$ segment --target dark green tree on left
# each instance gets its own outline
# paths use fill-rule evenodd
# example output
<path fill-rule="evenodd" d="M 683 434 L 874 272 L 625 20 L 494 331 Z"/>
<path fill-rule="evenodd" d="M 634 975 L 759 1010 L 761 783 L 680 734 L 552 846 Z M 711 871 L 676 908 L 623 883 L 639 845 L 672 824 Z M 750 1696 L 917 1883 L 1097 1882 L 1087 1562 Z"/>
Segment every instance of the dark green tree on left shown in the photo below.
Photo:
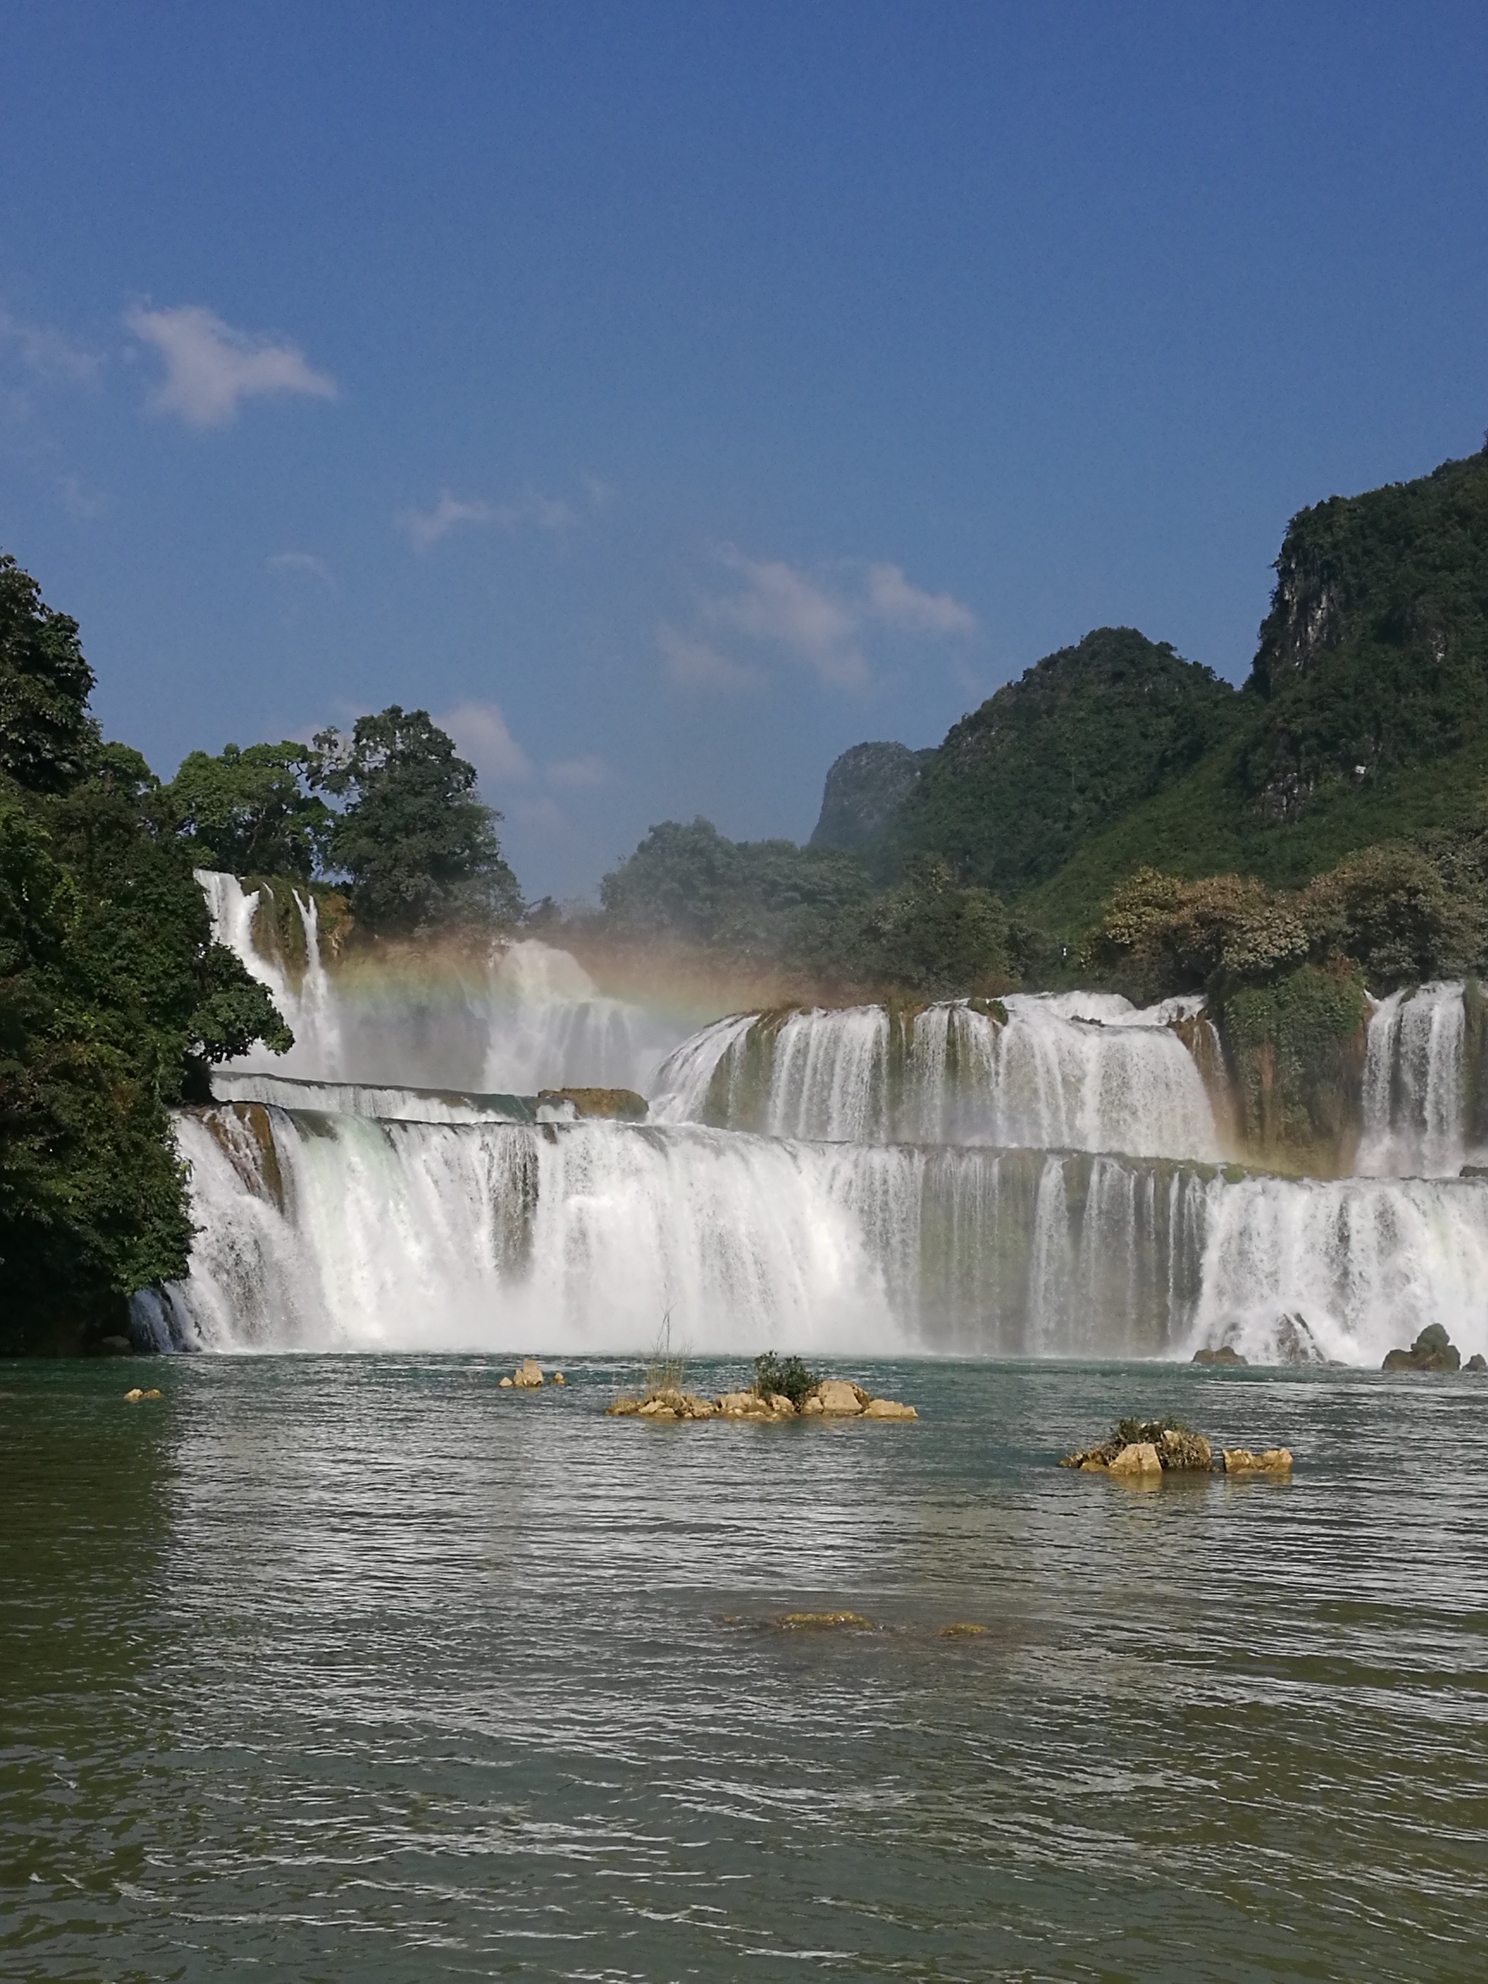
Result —
<path fill-rule="evenodd" d="M 0 1354 L 87 1348 L 125 1330 L 129 1294 L 184 1271 L 191 1234 L 185 1176 L 171 1133 L 170 1108 L 207 1093 L 207 1068 L 260 1040 L 281 1051 L 291 1038 L 266 992 L 211 935 L 209 918 L 170 804 L 139 753 L 102 740 L 87 705 L 95 682 L 72 619 L 45 606 L 36 583 L 10 556 L 0 555 Z"/>

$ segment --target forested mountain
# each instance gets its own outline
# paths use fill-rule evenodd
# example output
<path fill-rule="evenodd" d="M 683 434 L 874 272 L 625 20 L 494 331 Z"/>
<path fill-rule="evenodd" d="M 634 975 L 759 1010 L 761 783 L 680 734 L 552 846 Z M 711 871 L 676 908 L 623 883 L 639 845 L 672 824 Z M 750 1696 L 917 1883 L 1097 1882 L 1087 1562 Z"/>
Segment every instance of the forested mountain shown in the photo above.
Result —
<path fill-rule="evenodd" d="M 1101 628 L 1037 663 L 953 727 L 907 796 L 890 830 L 902 862 L 924 854 L 941 855 L 964 878 L 1013 898 L 1057 871 L 1080 844 L 1188 771 L 1237 725 L 1238 693 L 1210 670 L 1129 628 Z"/>

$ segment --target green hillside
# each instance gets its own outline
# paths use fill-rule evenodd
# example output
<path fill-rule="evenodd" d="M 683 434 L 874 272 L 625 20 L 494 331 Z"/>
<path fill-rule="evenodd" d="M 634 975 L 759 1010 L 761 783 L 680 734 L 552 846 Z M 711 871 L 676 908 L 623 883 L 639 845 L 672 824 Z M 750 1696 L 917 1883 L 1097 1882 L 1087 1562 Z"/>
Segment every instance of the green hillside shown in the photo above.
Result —
<path fill-rule="evenodd" d="M 1233 733 L 1182 776 L 1082 842 L 1061 869 L 1020 901 L 1022 913 L 1066 937 L 1088 928 L 1114 883 L 1140 865 L 1190 877 L 1233 870 L 1293 888 L 1354 850 L 1384 840 L 1405 840 L 1431 847 L 1477 835 L 1488 820 L 1488 454 L 1487 450 L 1416 481 L 1322 503 L 1292 519 L 1277 562 L 1277 584 Z"/>
<path fill-rule="evenodd" d="M 1233 733 L 1243 713 L 1242 697 L 1208 669 L 1129 628 L 1103 628 L 1040 661 L 952 728 L 901 807 L 891 833 L 901 863 L 926 854 L 945 858 L 961 878 L 1013 899 L 1055 874 L 1085 843 L 1146 799 L 1172 785 Z"/>

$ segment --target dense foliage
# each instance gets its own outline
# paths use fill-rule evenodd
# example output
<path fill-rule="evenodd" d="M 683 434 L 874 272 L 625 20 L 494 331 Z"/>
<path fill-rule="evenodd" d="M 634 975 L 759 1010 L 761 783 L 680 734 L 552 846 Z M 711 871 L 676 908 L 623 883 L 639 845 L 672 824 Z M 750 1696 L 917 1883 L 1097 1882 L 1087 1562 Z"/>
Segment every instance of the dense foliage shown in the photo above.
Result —
<path fill-rule="evenodd" d="M 71 620 L 49 612 L 29 578 L 7 560 L 0 567 L 0 1056 L 0 1350 L 82 1346 L 123 1329 L 126 1298 L 136 1287 L 183 1271 L 191 1231 L 167 1111 L 185 1097 L 205 1092 L 207 1066 L 260 1040 L 282 1047 L 290 1038 L 264 990 L 211 936 L 206 910 L 168 800 L 137 752 L 101 742 L 86 707 L 94 683 Z"/>
<path fill-rule="evenodd" d="M 1240 699 L 1228 682 L 1130 628 L 1102 628 L 1036 664 L 953 727 L 903 804 L 892 832 L 903 855 L 932 854 L 947 859 L 958 876 L 1012 897 L 1056 872 L 1080 843 L 1185 772 L 1235 727 Z"/>
<path fill-rule="evenodd" d="M 316 736 L 311 783 L 341 799 L 344 809 L 332 818 L 323 838 L 331 865 L 351 878 L 354 913 L 378 930 L 401 933 L 442 925 L 515 921 L 522 908 L 518 883 L 501 854 L 494 828 L 498 815 L 474 796 L 475 768 L 456 755 L 453 742 L 421 709 L 407 712 L 394 704 L 378 715 L 358 718 L 348 738 L 331 729 Z"/>
<path fill-rule="evenodd" d="M 634 853 L 600 884 L 606 932 L 628 943 L 694 947 L 736 965 L 773 967 L 826 991 L 902 990 L 931 996 L 1006 988 L 1009 981 L 1009 924 L 1003 906 L 986 891 L 957 881 L 947 863 L 933 858 L 915 863 L 895 888 L 877 892 L 867 870 L 855 856 L 828 847 L 799 848 L 789 841 L 732 842 L 703 818 L 686 825 L 668 821 L 653 828 Z"/>
<path fill-rule="evenodd" d="M 165 791 L 196 865 L 240 875 L 275 875 L 308 881 L 321 861 L 335 815 L 309 787 L 319 765 L 318 753 L 290 739 L 277 744 L 259 743 L 242 749 L 230 742 L 217 757 L 198 750 L 188 755 Z"/>

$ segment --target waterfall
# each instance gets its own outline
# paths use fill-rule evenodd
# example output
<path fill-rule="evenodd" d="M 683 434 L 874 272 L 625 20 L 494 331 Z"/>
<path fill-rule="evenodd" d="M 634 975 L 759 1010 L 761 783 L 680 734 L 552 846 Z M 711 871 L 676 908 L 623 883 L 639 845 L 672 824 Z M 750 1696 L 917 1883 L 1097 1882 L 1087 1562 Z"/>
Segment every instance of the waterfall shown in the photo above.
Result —
<path fill-rule="evenodd" d="M 1363 1130 L 1357 1164 L 1361 1174 L 1376 1176 L 1453 1176 L 1468 1156 L 1470 1101 L 1467 1091 L 1465 987 L 1459 982 L 1432 982 L 1408 997 L 1398 992 L 1377 1004 L 1368 1023 L 1363 1088 Z"/>
<path fill-rule="evenodd" d="M 200 1231 L 190 1273 L 141 1324 L 189 1346 L 226 1350 L 506 1350 L 530 1344 L 558 1354 L 632 1352 L 652 1341 L 664 1314 L 695 1352 L 750 1352 L 785 1343 L 807 1356 L 834 1352 L 1127 1357 L 1188 1355 L 1196 1344 L 1227 1342 L 1258 1358 L 1304 1355 L 1376 1365 L 1386 1349 L 1441 1319 L 1465 1353 L 1488 1348 L 1488 1181 L 1311 1182 L 1227 1175 L 1213 1167 L 1073 1152 L 808 1143 L 698 1127 L 411 1122 L 238 1103 L 183 1114 L 179 1127 Z"/>
<path fill-rule="evenodd" d="M 257 1047 L 231 1070 L 325 1082 L 456 1091 L 470 1094 L 531 1095 L 540 1087 L 584 1086 L 623 1087 L 646 1093 L 660 1064 L 678 1044 L 682 1029 L 639 1006 L 601 994 L 575 958 L 534 938 L 508 944 L 483 962 L 431 961 L 426 971 L 393 970 L 365 961 L 328 973 L 321 953 L 317 905 L 312 892 L 293 891 L 308 963 L 297 984 L 279 960 L 265 955 L 254 938 L 261 891 L 244 889 L 235 876 L 204 870 L 196 873 L 207 899 L 215 934 L 270 991 L 295 1036 L 295 1045 L 284 1058 Z"/>
<path fill-rule="evenodd" d="M 214 1074 L 217 1104 L 178 1116 L 197 1234 L 186 1279 L 135 1298 L 135 1334 L 161 1348 L 342 1351 L 376 1349 L 630 1353 L 652 1342 L 664 1315 L 697 1353 L 940 1354 L 1056 1357 L 1181 1357 L 1228 1342 L 1252 1360 L 1370 1364 L 1440 1321 L 1465 1355 L 1488 1350 L 1488 1177 L 1455 1177 L 1470 1144 L 1470 1036 L 1464 987 L 1438 983 L 1380 1001 L 1368 1022 L 1359 1177 L 1291 1180 L 1222 1167 L 1214 1109 L 1215 1039 L 1195 998 L 1137 1010 L 1116 995 L 1084 993 L 734 1014 L 687 1037 L 644 1009 L 603 995 L 574 957 L 532 939 L 479 958 L 325 967 L 314 896 L 295 892 L 306 965 L 298 974 L 254 942 L 260 898 L 227 875 L 202 874 L 215 932 L 269 988 L 298 1038 L 284 1060 L 262 1053 Z M 537 1090 L 572 1085 L 636 1087 L 654 1098 L 647 1124 L 542 1121 Z"/>
<path fill-rule="evenodd" d="M 1115 994 L 1013 995 L 1004 1002 L 1005 1022 L 984 1004 L 941 1001 L 905 1015 L 880 1006 L 731 1017 L 686 1042 L 658 1072 L 655 1118 L 671 1122 L 695 1121 L 775 1135 L 861 1143 L 913 1141 L 1070 1149 L 1213 1160 L 1220 1154 L 1214 1117 L 1201 1072 L 1172 1025 L 1195 1014 L 1194 1000 L 1138 1011 Z"/>

